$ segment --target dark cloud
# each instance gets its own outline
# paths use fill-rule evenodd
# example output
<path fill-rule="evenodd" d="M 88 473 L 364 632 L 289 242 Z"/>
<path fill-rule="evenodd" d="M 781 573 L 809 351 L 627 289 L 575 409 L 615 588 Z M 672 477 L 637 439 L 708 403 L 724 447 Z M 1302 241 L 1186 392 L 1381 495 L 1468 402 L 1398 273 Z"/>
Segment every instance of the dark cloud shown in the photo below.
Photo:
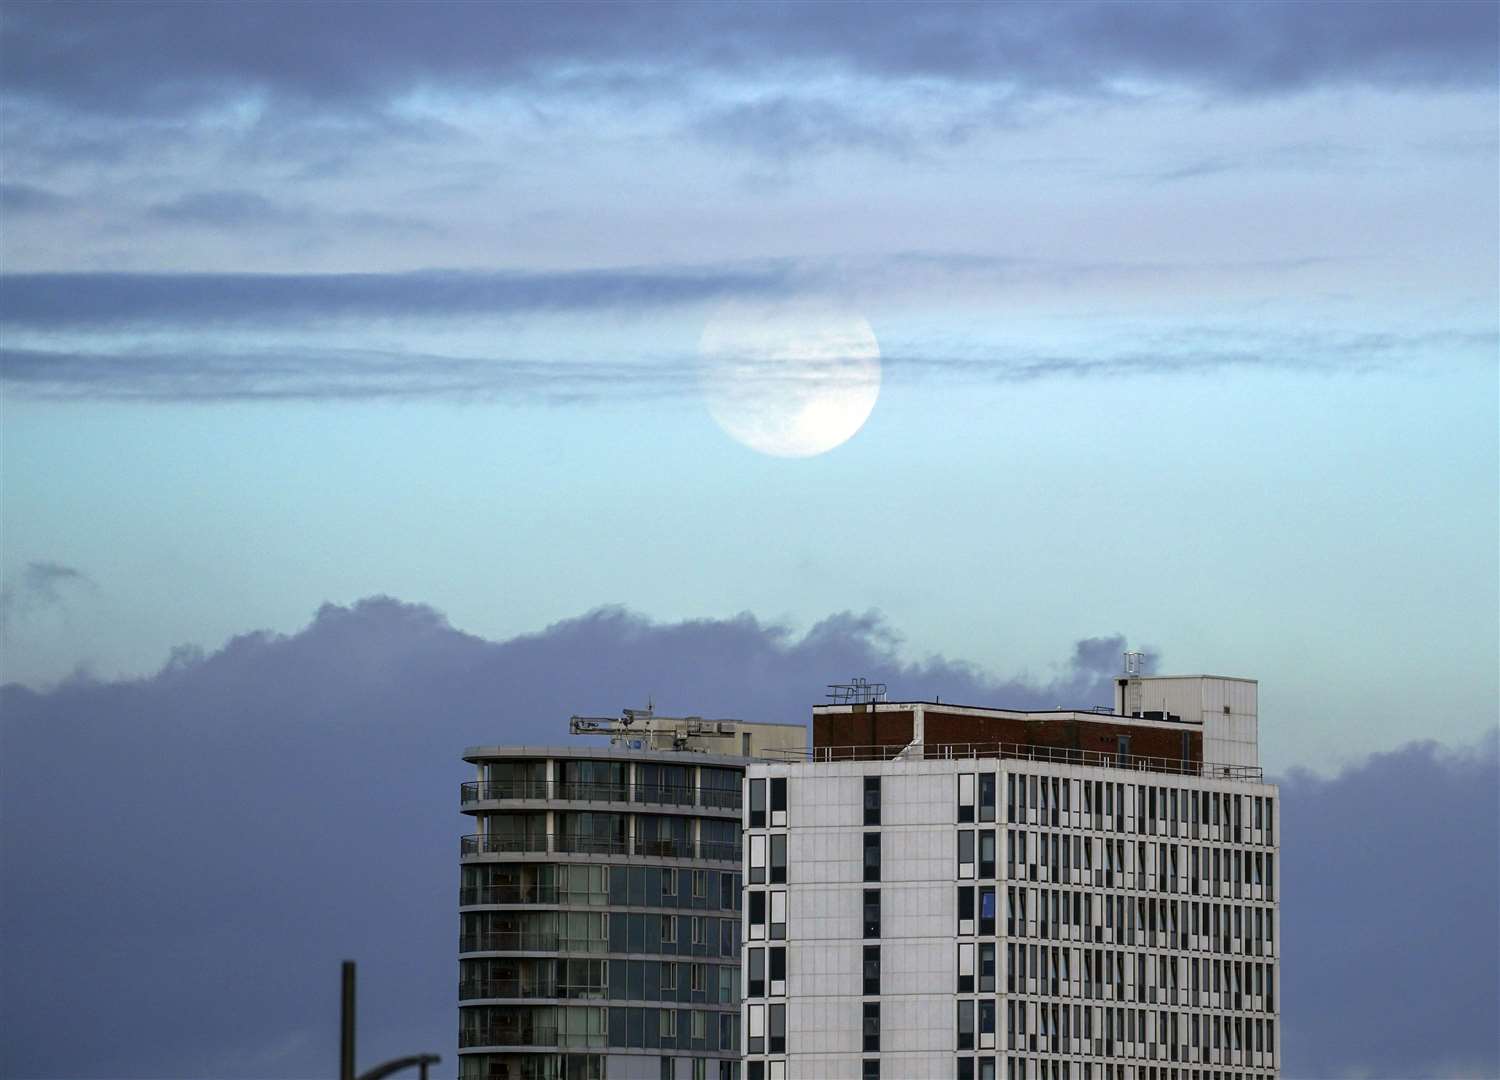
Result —
<path fill-rule="evenodd" d="M 432 609 L 375 598 L 348 608 L 327 606 L 296 635 L 245 634 L 212 653 L 183 649 L 154 677 L 116 683 L 77 678 L 48 691 L 4 687 L 0 798 L 0 1013 L 0 1075 L 44 1077 L 308 1077 L 327 1074 L 335 1052 L 336 964 L 346 956 L 361 959 L 361 1061 L 432 1049 L 453 1065 L 456 887 L 457 785 L 469 775 L 457 756 L 469 744 L 558 744 L 569 713 L 609 715 L 652 698 L 663 712 L 802 722 L 829 682 L 860 674 L 888 682 L 894 696 L 1042 708 L 1108 702 L 1125 641 L 1120 636 L 1084 639 L 1047 682 L 1001 680 L 960 661 L 902 662 L 893 630 L 875 614 L 832 616 L 802 636 L 751 617 L 658 624 L 613 607 L 499 643 L 458 632 Z M 1471 753 L 1444 752 L 1428 743 L 1377 756 L 1330 779 L 1296 773 L 1283 786 L 1283 993 L 1287 1077 L 1496 1075 L 1496 741 L 1493 737 Z"/>
<path fill-rule="evenodd" d="M 1283 781 L 1283 1034 L 1287 1077 L 1500 1077 L 1500 919 L 1500 737 L 1493 732 L 1471 750 L 1447 751 L 1428 741 L 1374 756 L 1330 779 L 1296 771 Z"/>
<path fill-rule="evenodd" d="M 236 230 L 278 228 L 309 228 L 315 230 L 340 225 L 358 228 L 425 230 L 430 227 L 414 218 L 373 212 L 330 211 L 273 200 L 252 191 L 232 189 L 187 192 L 169 201 L 152 205 L 145 213 L 154 223 Z"/>
<path fill-rule="evenodd" d="M 142 273 L 49 273 L 0 275 L 0 323 L 35 329 L 70 329 L 160 325 L 185 326 L 489 315 L 602 308 L 626 310 L 694 303 L 729 297 L 781 296 L 797 284 L 790 263 L 767 263 L 721 267 L 589 270 L 566 272 L 440 271 L 331 274 Z"/>
<path fill-rule="evenodd" d="M 499 643 L 457 632 L 431 609 L 373 598 L 349 608 L 328 606 L 299 634 L 245 634 L 210 655 L 184 648 L 153 677 L 117 683 L 77 678 L 45 692 L 10 686 L 0 692 L 4 745 L 0 760 L 0 1016 L 0 1075 L 42 1077 L 305 1077 L 327 1075 L 334 1057 L 337 963 L 346 956 L 361 959 L 361 1060 L 433 1049 L 454 1068 L 457 838 L 466 829 L 456 807 L 463 748 L 474 744 L 566 742 L 567 715 L 609 715 L 652 699 L 663 712 L 803 722 L 829 682 L 860 674 L 886 681 L 899 696 L 1046 707 L 1107 702 L 1124 639 L 1090 638 L 1045 682 L 1002 681 L 957 661 L 900 661 L 891 629 L 876 615 L 835 615 L 801 635 L 751 617 L 658 624 L 613 607 Z"/>
<path fill-rule="evenodd" d="M 1491 87 L 1495 76 L 1496 7 L 1485 3 L 1045 3 L 882 5 L 878 19 L 857 5 L 517 4 L 252 5 L 248 4 L 12 4 L 0 32 L 6 61 L 0 86 L 13 95 L 99 112 L 177 112 L 249 95 L 355 110 L 378 109 L 408 91 L 581 87 L 596 93 L 620 93 L 643 84 L 659 87 L 695 77 L 777 78 L 791 70 L 905 81 L 939 81 L 1032 91 L 1110 93 L 1124 80 L 1142 80 L 1235 94 L 1272 93 L 1323 84 Z"/>
<path fill-rule="evenodd" d="M 58 209 L 66 205 L 70 200 L 54 192 L 28 184 L 7 182 L 0 182 L 0 214 L 26 214 L 43 212 Z"/>

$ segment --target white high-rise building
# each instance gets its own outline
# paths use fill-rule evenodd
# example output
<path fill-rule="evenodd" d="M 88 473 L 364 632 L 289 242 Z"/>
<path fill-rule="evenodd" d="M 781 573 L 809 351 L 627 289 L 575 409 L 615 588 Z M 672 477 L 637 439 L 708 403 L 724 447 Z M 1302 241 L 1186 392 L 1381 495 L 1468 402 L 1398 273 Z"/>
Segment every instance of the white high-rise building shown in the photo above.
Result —
<path fill-rule="evenodd" d="M 857 687 L 850 700 L 814 709 L 813 749 L 804 759 L 747 768 L 742 1026 L 746 1080 L 1225 1080 L 1278 1075 L 1278 794 L 1258 768 L 1255 682 L 1206 676 L 1157 678 L 1122 676 L 1113 712 L 1029 712 L 886 700 Z"/>

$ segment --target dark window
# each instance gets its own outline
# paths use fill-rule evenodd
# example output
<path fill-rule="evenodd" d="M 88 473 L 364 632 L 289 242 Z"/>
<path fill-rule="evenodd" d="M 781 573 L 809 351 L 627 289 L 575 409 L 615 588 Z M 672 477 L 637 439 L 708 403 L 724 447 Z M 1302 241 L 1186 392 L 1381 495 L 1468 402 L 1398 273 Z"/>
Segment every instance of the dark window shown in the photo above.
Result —
<path fill-rule="evenodd" d="M 959 923 L 958 934 L 973 934 L 972 924 L 974 917 L 974 888 L 970 886 L 960 886 L 958 890 L 958 917 Z M 964 925 L 966 922 L 971 924 L 966 929 Z"/>
<path fill-rule="evenodd" d="M 772 813 L 772 825 L 785 824 L 784 816 L 779 819 L 774 815 L 780 814 L 784 815 L 787 809 L 787 781 L 785 777 L 770 779 L 770 809 Z"/>
<path fill-rule="evenodd" d="M 996 775 L 989 773 L 981 773 L 978 780 L 979 790 L 979 821 L 994 821 L 996 816 Z"/>
<path fill-rule="evenodd" d="M 863 946 L 863 995 L 874 996 L 881 994 L 880 983 L 881 949 L 877 946 Z"/>
<path fill-rule="evenodd" d="M 862 1065 L 862 1080 L 880 1080 L 880 1063 L 878 1059 L 865 1059 Z"/>
<path fill-rule="evenodd" d="M 768 1054 L 784 1053 L 786 1049 L 786 1025 L 785 1016 L 787 1007 L 783 1004 L 772 1004 L 768 1010 L 769 1015 L 768 1030 Z"/>
<path fill-rule="evenodd" d="M 864 874 L 864 882 L 879 882 L 881 878 L 881 834 L 877 832 L 864 834 L 863 840 Z"/>
<path fill-rule="evenodd" d="M 979 854 L 978 877 L 983 878 L 994 878 L 996 867 L 996 834 L 994 830 L 986 830 L 979 833 Z"/>
<path fill-rule="evenodd" d="M 785 883 L 787 878 L 787 839 L 786 834 L 771 834 L 770 839 L 770 858 L 769 879 L 771 883 Z"/>
<path fill-rule="evenodd" d="M 765 893 L 760 891 L 752 891 L 749 895 L 749 922 L 753 925 L 764 925 L 766 918 L 766 909 Z"/>
<path fill-rule="evenodd" d="M 974 1080 L 974 1068 L 973 1070 L 974 1059 L 966 1057 L 958 1058 L 957 1080 Z M 962 1042 L 962 1035 L 960 1035 L 960 1050 L 965 1048 Z"/>
<path fill-rule="evenodd" d="M 1124 765 L 1130 757 L 1130 736 L 1126 735 L 1119 735 L 1117 738 L 1117 764 Z"/>
<path fill-rule="evenodd" d="M 879 889 L 865 889 L 864 893 L 863 916 L 863 937 L 868 938 L 879 938 L 881 934 L 881 895 Z"/>
<path fill-rule="evenodd" d="M 864 780 L 864 825 L 876 825 L 881 824 L 881 778 L 877 776 L 866 776 Z"/>
<path fill-rule="evenodd" d="M 978 933 L 982 935 L 991 935 L 995 934 L 996 918 L 996 892 L 994 887 L 981 887 L 979 891 L 979 922 Z"/>
<path fill-rule="evenodd" d="M 751 780 L 749 784 L 750 791 L 749 828 L 764 828 L 766 824 L 766 782 L 762 780 Z"/>
<path fill-rule="evenodd" d="M 960 1000 L 957 1004 L 957 1046 L 959 1050 L 972 1050 L 974 1046 L 974 1009 L 975 1003 L 971 1000 Z"/>
<path fill-rule="evenodd" d="M 757 948 L 748 950 L 748 978 L 747 997 L 760 997 L 765 995 L 765 950 Z"/>
<path fill-rule="evenodd" d="M 764 1062 L 752 1061 L 747 1063 L 747 1080 L 765 1080 L 764 1073 Z"/>
<path fill-rule="evenodd" d="M 867 1053 L 878 1053 L 880 1049 L 880 1002 L 864 1002 L 863 1007 L 863 1050 Z"/>
<path fill-rule="evenodd" d="M 786 978 L 786 947 L 776 947 L 769 950 L 769 980 L 773 987 L 778 983 L 784 984 Z"/>

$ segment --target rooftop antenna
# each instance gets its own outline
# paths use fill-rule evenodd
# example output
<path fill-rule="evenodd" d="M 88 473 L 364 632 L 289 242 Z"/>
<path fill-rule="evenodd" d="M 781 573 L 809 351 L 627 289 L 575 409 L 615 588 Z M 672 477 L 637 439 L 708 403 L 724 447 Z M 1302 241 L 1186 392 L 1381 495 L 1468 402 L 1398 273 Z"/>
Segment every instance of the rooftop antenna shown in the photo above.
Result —
<path fill-rule="evenodd" d="M 887 698 L 887 688 L 884 682 L 872 683 L 864 677 L 853 677 L 848 683 L 836 684 L 827 684 L 827 698 L 835 704 L 859 704 L 885 702 Z"/>
<path fill-rule="evenodd" d="M 636 749 L 704 750 L 691 744 L 692 740 L 710 738 L 732 738 L 736 733 L 735 722 L 726 720 L 707 720 L 700 716 L 672 717 L 655 715 L 652 703 L 644 709 L 624 708 L 619 717 L 587 717 L 575 715 L 569 719 L 569 732 L 574 735 L 603 734 L 609 736 L 611 746 Z"/>

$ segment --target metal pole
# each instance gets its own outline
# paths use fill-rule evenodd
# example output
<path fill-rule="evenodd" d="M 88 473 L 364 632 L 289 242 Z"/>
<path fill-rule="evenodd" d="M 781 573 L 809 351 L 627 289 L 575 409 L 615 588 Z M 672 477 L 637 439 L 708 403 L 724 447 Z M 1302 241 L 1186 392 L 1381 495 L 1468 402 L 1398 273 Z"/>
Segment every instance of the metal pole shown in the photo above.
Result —
<path fill-rule="evenodd" d="M 340 1080 L 355 1080 L 355 1052 L 356 970 L 354 961 L 343 961 L 342 967 L 340 1070 Z"/>

